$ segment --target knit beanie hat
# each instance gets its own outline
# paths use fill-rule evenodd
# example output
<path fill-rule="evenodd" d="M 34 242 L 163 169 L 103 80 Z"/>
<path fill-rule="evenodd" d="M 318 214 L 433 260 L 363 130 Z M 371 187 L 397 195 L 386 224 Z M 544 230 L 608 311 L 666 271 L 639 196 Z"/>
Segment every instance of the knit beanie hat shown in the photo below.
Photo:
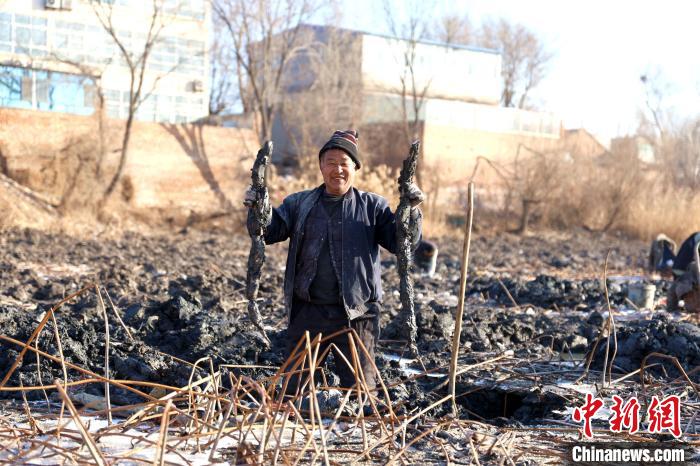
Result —
<path fill-rule="evenodd" d="M 336 130 L 331 137 L 328 142 L 326 142 L 319 152 L 319 159 L 325 151 L 336 148 L 342 150 L 347 153 L 350 158 L 355 162 L 357 170 L 362 166 L 358 154 L 358 146 L 359 132 L 355 130 L 348 130 L 344 131 Z"/>

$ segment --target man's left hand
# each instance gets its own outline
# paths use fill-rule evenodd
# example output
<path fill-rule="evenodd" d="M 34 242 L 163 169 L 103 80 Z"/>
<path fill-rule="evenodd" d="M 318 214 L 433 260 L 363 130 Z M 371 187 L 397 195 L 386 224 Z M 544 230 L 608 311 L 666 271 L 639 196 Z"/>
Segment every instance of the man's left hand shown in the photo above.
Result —
<path fill-rule="evenodd" d="M 412 183 L 408 190 L 407 196 L 409 200 L 412 207 L 416 207 L 422 203 L 425 199 L 425 195 L 418 187 L 418 186 Z"/>

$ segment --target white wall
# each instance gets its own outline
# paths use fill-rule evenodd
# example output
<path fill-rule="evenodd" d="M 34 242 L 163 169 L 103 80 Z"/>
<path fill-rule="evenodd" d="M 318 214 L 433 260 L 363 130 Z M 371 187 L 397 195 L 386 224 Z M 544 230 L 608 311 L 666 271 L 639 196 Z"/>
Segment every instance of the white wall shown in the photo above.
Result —
<path fill-rule="evenodd" d="M 425 105 L 425 121 L 432 124 L 481 131 L 504 133 L 528 133 L 559 138 L 561 119 L 554 114 L 547 112 L 537 112 L 511 108 L 484 105 L 441 99 L 427 99 Z"/>
<path fill-rule="evenodd" d="M 449 99 L 456 99 L 487 104 L 497 105 L 500 100 L 501 90 L 501 56 L 495 52 L 425 43 L 417 43 L 415 69 L 417 81 L 417 89 L 421 90 L 427 85 L 427 96 Z M 404 72 L 404 54 L 410 42 L 381 36 L 364 34 L 363 38 L 362 67 L 362 76 L 364 88 L 369 91 L 399 92 L 401 88 L 401 77 Z"/>

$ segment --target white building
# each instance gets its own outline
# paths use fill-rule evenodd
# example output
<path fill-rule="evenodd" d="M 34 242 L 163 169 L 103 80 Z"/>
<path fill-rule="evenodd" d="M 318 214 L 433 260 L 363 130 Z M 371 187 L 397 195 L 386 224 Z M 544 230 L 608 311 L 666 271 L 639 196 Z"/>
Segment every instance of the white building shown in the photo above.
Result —
<path fill-rule="evenodd" d="M 284 78 L 287 101 L 293 106 L 295 93 L 314 92 L 314 74 L 324 62 L 319 44 L 328 43 L 334 33 L 339 34 L 344 67 L 342 78 L 354 82 L 359 92 L 352 105 L 362 107 L 352 123 L 361 130 L 361 142 L 384 162 L 398 167 L 406 152 L 405 141 L 399 137 L 405 119 L 410 122 L 417 121 L 420 127 L 418 131 L 425 160 L 458 158 L 461 166 L 468 167 L 479 156 L 498 158 L 511 157 L 520 143 L 539 149 L 550 149 L 560 142 L 561 119 L 552 113 L 506 108 L 499 105 L 502 88 L 501 68 L 503 59 L 498 51 L 466 46 L 425 41 L 412 42 L 393 37 L 321 26 L 303 26 L 312 36 L 306 51 L 297 51 Z M 279 121 L 274 125 L 273 138 L 280 152 L 292 146 L 288 135 L 295 134 L 294 121 Z M 406 54 L 413 46 L 413 77 L 405 71 Z M 411 93 L 414 87 L 420 96 L 419 116 L 415 118 Z M 384 148 L 378 146 L 383 141 L 394 141 Z M 407 83 L 405 97 L 402 80 Z M 404 98 L 408 101 L 404 117 Z"/>
<path fill-rule="evenodd" d="M 93 8 L 93 0 L 6 0 L 0 3 L 0 106 L 90 115 L 96 108 L 95 89 L 99 85 L 104 95 L 107 114 L 115 118 L 126 118 L 130 79 L 123 55 L 112 38 L 106 33 Z M 136 116 L 143 121 L 182 122 L 197 120 L 207 115 L 209 86 L 208 43 L 210 16 L 207 0 L 163 0 L 162 29 L 149 60 L 144 82 L 144 95 L 150 95 L 142 104 Z M 138 58 L 142 49 L 151 16 L 151 2 L 142 0 L 102 0 L 102 7 L 113 8 L 112 19 L 119 40 Z"/>

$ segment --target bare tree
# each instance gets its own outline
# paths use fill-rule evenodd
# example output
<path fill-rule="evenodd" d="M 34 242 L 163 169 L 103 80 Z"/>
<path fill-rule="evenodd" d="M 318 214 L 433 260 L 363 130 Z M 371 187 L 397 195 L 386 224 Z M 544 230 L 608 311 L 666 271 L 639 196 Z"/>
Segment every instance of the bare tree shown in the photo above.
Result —
<path fill-rule="evenodd" d="M 289 65 L 297 71 L 297 79 L 293 89 L 285 94 L 280 109 L 289 141 L 299 166 L 303 169 L 313 167 L 317 162 L 316 151 L 334 129 L 354 127 L 360 119 L 361 105 L 361 76 L 360 72 L 361 46 L 358 35 L 350 31 L 329 27 L 318 40 L 313 40 L 302 50 L 297 53 Z M 302 171 L 316 173 L 315 169 Z"/>
<path fill-rule="evenodd" d="M 640 81 L 644 87 L 646 112 L 651 116 L 651 123 L 648 119 L 647 113 L 642 113 L 640 123 L 647 136 L 657 137 L 663 140 L 667 129 L 666 113 L 663 104 L 668 87 L 658 70 L 652 73 L 645 73 L 640 76 Z M 653 126 L 653 130 L 649 131 L 649 126 Z M 656 134 L 652 134 L 655 130 Z"/>
<path fill-rule="evenodd" d="M 508 107 L 527 108 L 529 93 L 542 81 L 546 74 L 548 64 L 553 55 L 547 51 L 539 38 L 531 31 L 521 24 L 512 24 L 503 19 L 496 21 L 487 22 L 482 25 L 478 40 L 479 45 L 490 48 L 500 50 L 502 55 L 502 76 L 503 86 L 501 100 L 502 105 Z"/>
<path fill-rule="evenodd" d="M 392 35 L 397 38 L 402 39 L 403 49 L 399 58 L 403 66 L 399 77 L 400 81 L 401 108 L 406 148 L 420 136 L 421 120 L 421 113 L 431 82 L 430 78 L 423 83 L 418 77 L 418 70 L 417 51 L 419 42 L 427 38 L 429 28 L 428 13 L 431 9 L 430 2 L 407 1 L 405 5 L 408 10 L 408 16 L 404 24 L 397 24 L 396 19 L 396 14 L 388 0 L 384 0 L 384 9 L 386 21 Z"/>
<path fill-rule="evenodd" d="M 675 188 L 684 187 L 695 191 L 700 188 L 700 117 L 680 118 L 674 118 L 673 108 L 668 105 L 668 95 L 673 87 L 658 70 L 653 70 L 640 76 L 640 81 L 644 87 L 645 95 L 645 111 L 640 114 L 640 124 L 636 134 L 652 144 L 656 160 L 660 166 L 667 184 Z"/>
<path fill-rule="evenodd" d="M 437 20 L 431 29 L 430 34 L 430 38 L 439 41 L 451 44 L 456 44 L 469 45 L 476 42 L 476 32 L 469 19 L 466 15 L 461 16 L 453 13 L 450 13 Z"/>
<path fill-rule="evenodd" d="M 236 75 L 239 94 L 245 112 L 254 112 L 257 133 L 261 144 L 271 138 L 273 120 L 278 112 L 284 83 L 283 78 L 288 62 L 297 50 L 304 45 L 307 38 L 303 33 L 303 24 L 309 20 L 322 4 L 321 0 L 211 0 L 214 14 L 225 27 L 228 32 L 232 52 L 236 60 Z"/>
<path fill-rule="evenodd" d="M 114 21 L 114 7 L 113 2 L 100 2 L 92 1 L 91 5 L 96 16 L 103 28 L 118 48 L 120 56 L 128 71 L 129 85 L 126 121 L 121 143 L 120 156 L 117 168 L 103 194 L 103 204 L 109 199 L 122 177 L 127 160 L 133 123 L 137 112 L 142 103 L 151 95 L 156 85 L 163 75 L 156 77 L 148 90 L 146 75 L 149 60 L 165 25 L 163 10 L 163 2 L 159 0 L 151 0 L 151 7 L 145 33 L 142 41 L 131 40 L 123 34 Z"/>
<path fill-rule="evenodd" d="M 543 153 L 519 144 L 514 158 L 512 174 L 514 193 L 521 203 L 521 212 L 519 225 L 515 231 L 520 234 L 527 233 L 533 213 L 538 206 L 551 200 L 556 194 L 556 189 L 560 184 L 560 172 L 563 159 L 556 153 Z"/>
<path fill-rule="evenodd" d="M 689 187 L 692 191 L 697 192 L 700 187 L 700 119 L 696 118 L 689 120 L 681 126 L 678 129 L 674 135 L 673 144 L 668 150 L 674 154 L 672 162 L 668 168 L 671 172 L 675 174 L 674 178 L 677 184 L 681 186 Z"/>
<path fill-rule="evenodd" d="M 226 36 L 228 35 L 226 27 L 217 14 L 213 19 L 214 34 L 210 51 L 210 75 L 211 89 L 209 97 L 209 116 L 219 115 L 225 111 L 231 109 L 239 102 L 238 95 L 236 88 L 236 57 Z"/>

